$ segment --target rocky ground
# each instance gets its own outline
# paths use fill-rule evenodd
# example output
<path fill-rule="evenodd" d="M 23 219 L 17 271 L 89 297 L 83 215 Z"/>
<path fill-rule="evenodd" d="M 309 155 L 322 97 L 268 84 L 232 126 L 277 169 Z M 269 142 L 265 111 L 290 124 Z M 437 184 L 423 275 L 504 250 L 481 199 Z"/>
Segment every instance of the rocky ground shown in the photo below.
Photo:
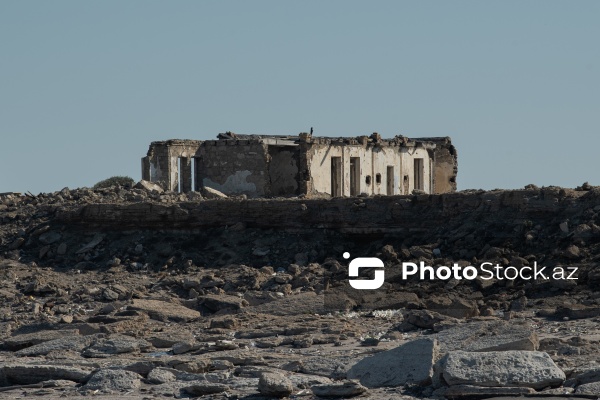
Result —
<path fill-rule="evenodd" d="M 59 220 L 57 214 L 92 204 L 191 204 L 202 208 L 215 201 L 235 204 L 254 201 L 243 198 L 210 200 L 219 193 L 166 194 L 149 186 L 136 188 L 81 189 L 38 195 L 0 194 L 0 398 L 42 397 L 157 398 L 349 398 L 374 399 L 421 398 L 486 398 L 507 396 L 576 397 L 595 398 L 600 396 L 600 301 L 598 261 L 600 257 L 600 189 L 587 185 L 574 189 L 528 187 L 525 192 L 528 204 L 561 204 L 555 211 L 533 212 L 525 219 L 506 222 L 515 209 L 469 212 L 453 211 L 452 217 L 432 230 L 411 226 L 410 232 L 343 232 L 330 229 L 266 229 L 244 223 L 195 229 L 111 229 L 73 227 Z M 548 267 L 577 268 L 576 280 L 451 280 L 427 282 L 398 279 L 399 264 L 423 261 L 431 265 L 472 264 L 488 261 L 506 268 L 532 266 L 535 262 Z M 335 291 L 347 282 L 347 261 L 340 256 L 344 251 L 383 258 L 387 274 L 382 296 L 358 298 L 342 297 Z M 512 192 L 465 193 L 460 197 L 466 205 L 476 197 L 511 199 Z M 413 196 L 395 196 L 389 202 L 412 201 Z M 356 208 L 369 207 L 369 200 L 357 199 Z M 280 200 L 283 204 L 298 205 L 298 200 Z M 302 205 L 312 207 L 311 200 L 302 199 Z"/>

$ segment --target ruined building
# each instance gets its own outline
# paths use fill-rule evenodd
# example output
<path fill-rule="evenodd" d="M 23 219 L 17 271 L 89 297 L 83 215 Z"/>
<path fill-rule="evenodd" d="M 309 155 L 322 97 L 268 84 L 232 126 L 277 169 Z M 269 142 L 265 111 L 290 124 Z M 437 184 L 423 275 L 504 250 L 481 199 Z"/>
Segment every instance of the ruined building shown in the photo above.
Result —
<path fill-rule="evenodd" d="M 228 195 L 245 194 L 251 197 L 291 196 L 304 195 L 311 197 L 322 195 L 336 196 L 377 195 L 395 195 L 417 193 L 443 193 L 456 191 L 457 155 L 449 137 L 411 139 L 401 136 L 383 140 L 376 132 L 370 136 L 336 138 L 318 137 L 305 133 L 293 136 L 238 135 L 228 132 L 217 136 L 217 140 L 172 140 L 152 142 L 146 156 L 142 160 L 142 179 L 158 183 L 166 190 L 187 192 L 206 187 L 214 188 Z"/>

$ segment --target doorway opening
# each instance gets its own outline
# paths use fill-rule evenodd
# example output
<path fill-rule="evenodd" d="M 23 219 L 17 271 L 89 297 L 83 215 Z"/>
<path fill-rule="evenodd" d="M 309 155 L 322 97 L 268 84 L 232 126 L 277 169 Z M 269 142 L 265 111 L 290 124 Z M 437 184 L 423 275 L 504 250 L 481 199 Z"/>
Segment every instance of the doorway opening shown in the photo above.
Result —
<path fill-rule="evenodd" d="M 423 159 L 421 158 L 415 158 L 414 161 L 414 189 L 419 190 L 424 190 L 424 166 Z"/>
<path fill-rule="evenodd" d="M 360 157 L 350 157 L 350 196 L 356 196 L 360 194 Z"/>
<path fill-rule="evenodd" d="M 342 196 L 342 164 L 341 157 L 331 157 L 331 193 L 332 197 L 338 197 Z"/>

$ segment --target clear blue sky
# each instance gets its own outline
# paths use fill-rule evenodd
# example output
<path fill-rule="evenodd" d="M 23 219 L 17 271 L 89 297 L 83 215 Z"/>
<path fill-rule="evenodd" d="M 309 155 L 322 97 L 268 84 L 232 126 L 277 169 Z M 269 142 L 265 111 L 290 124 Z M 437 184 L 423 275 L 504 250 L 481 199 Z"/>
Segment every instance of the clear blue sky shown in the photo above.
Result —
<path fill-rule="evenodd" d="M 388 138 L 400 133 L 409 136 L 451 136 L 459 152 L 459 188 L 519 188 L 529 183 L 574 187 L 585 181 L 600 185 L 600 0 L 559 1 L 545 0 L 493 1 L 257 1 L 156 1 L 150 0 L 54 1 L 0 0 L 0 191 L 50 192 L 66 187 L 89 186 L 112 175 L 128 175 L 140 180 L 140 161 L 151 141 L 172 138 L 213 139 L 218 132 L 293 134 L 313 128 L 319 136 L 365 135 L 376 131 Z"/>

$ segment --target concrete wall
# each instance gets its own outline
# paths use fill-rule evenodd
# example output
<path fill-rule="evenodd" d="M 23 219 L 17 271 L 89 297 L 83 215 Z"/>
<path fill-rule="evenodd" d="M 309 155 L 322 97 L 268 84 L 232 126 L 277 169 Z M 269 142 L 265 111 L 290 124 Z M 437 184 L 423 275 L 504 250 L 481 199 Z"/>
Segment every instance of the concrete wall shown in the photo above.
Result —
<path fill-rule="evenodd" d="M 433 169 L 434 190 L 433 192 L 437 194 L 455 192 L 457 188 L 457 177 L 458 169 L 457 150 L 453 145 L 450 137 L 430 137 L 428 138 L 417 138 L 413 140 L 419 140 L 428 141 L 435 144 L 434 155 L 435 161 Z"/>
<path fill-rule="evenodd" d="M 269 160 L 268 175 L 269 173 L 269 193 L 273 196 L 290 196 L 297 195 L 299 187 L 297 179 L 299 170 L 298 165 L 298 146 L 268 146 Z"/>
<path fill-rule="evenodd" d="M 184 186 L 192 188 L 191 175 L 191 160 L 197 152 L 202 142 L 193 140 L 167 140 L 169 141 L 152 142 L 148 151 L 147 156 L 142 159 L 142 179 L 157 183 L 167 190 L 179 191 L 179 158 L 189 159 L 183 161 L 184 168 Z"/>
<path fill-rule="evenodd" d="M 414 140 L 399 136 L 389 140 L 382 140 L 378 134 L 367 137 L 331 139 L 327 138 L 313 138 L 307 134 L 301 134 L 299 141 L 277 138 L 229 139 L 205 141 L 185 140 L 172 140 L 152 143 L 146 157 L 142 158 L 142 178 L 159 184 L 167 190 L 186 192 L 204 187 L 211 187 L 229 195 L 245 194 L 251 197 L 310 195 L 332 195 L 332 157 L 339 157 L 339 193 L 343 196 L 352 196 L 352 158 L 358 159 L 360 166 L 356 195 L 402 195 L 411 194 L 415 188 L 415 159 L 422 159 L 423 190 L 427 193 L 445 193 L 456 191 L 457 157 L 449 138 L 425 138 Z"/>
<path fill-rule="evenodd" d="M 357 145 L 339 144 L 331 143 L 331 144 L 311 146 L 307 156 L 308 167 L 310 178 L 309 193 L 314 195 L 323 194 L 332 195 L 331 178 L 331 157 L 342 157 L 342 190 L 343 196 L 350 196 L 351 178 L 350 164 L 351 158 L 356 157 L 360 159 L 360 166 L 359 193 L 370 195 L 387 195 L 388 166 L 393 167 L 393 175 L 392 194 L 411 194 L 414 187 L 414 158 L 420 158 L 424 159 L 424 191 L 430 193 L 432 189 L 432 178 L 431 174 L 433 161 L 430 152 L 422 147 L 377 146 L 356 144 Z M 408 185 L 404 185 L 404 176 L 408 176 Z M 380 177 L 380 183 L 376 182 L 378 173 Z"/>
<path fill-rule="evenodd" d="M 414 169 L 414 161 L 417 157 L 423 159 L 423 165 L 424 169 L 423 173 L 424 181 L 423 190 L 427 193 L 432 193 L 432 177 L 431 173 L 432 167 L 432 158 L 427 150 L 421 147 L 403 147 L 401 150 L 401 169 L 400 184 L 402 189 L 400 194 L 411 194 L 415 188 Z M 408 185 L 406 182 L 408 176 Z"/>
<path fill-rule="evenodd" d="M 259 142 L 247 140 L 217 140 L 204 142 L 199 152 L 201 163 L 199 174 L 204 186 L 216 189 L 226 194 L 245 194 L 251 197 L 256 197 L 268 195 L 269 178 L 267 173 L 268 169 L 268 158 L 267 145 Z"/>

